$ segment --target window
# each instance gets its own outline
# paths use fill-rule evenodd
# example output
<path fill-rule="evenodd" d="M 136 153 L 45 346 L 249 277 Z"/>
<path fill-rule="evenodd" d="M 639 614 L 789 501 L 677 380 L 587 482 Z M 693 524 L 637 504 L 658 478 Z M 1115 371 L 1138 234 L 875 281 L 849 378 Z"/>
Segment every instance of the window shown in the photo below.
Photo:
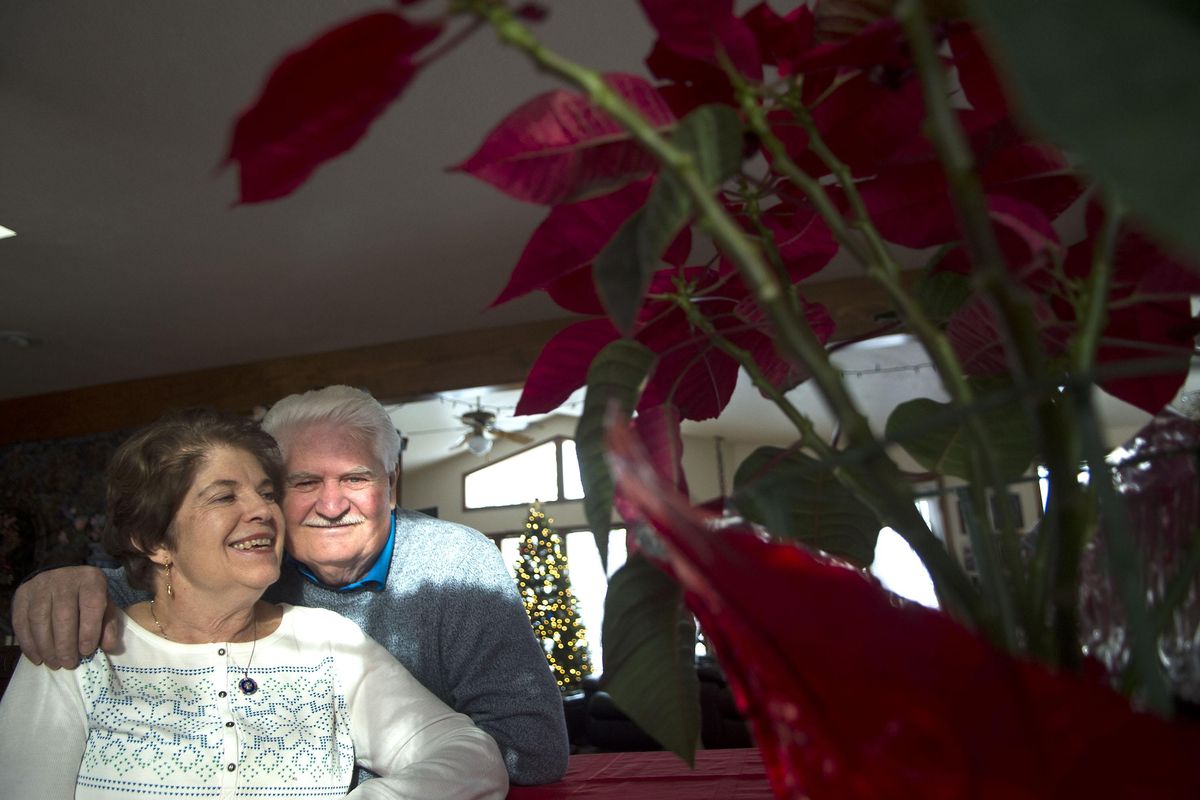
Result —
<path fill-rule="evenodd" d="M 610 533 L 608 545 L 608 572 L 603 570 L 592 531 L 577 531 L 569 533 L 565 536 L 572 589 L 578 601 L 580 614 L 588 633 L 594 672 L 599 675 L 602 670 L 602 646 L 601 635 L 604 613 L 604 602 L 608 587 L 608 578 L 626 562 L 626 538 L 624 529 L 617 529 Z"/>
<path fill-rule="evenodd" d="M 583 499 L 583 493 L 574 441 L 562 436 L 530 447 L 465 474 L 463 493 L 465 509 L 476 509 L 525 505 L 537 500 L 545 502 Z"/>
<path fill-rule="evenodd" d="M 571 439 L 564 439 L 561 443 L 561 458 L 563 482 L 563 500 L 577 500 L 585 498 L 581 480 L 575 441 Z"/>
<path fill-rule="evenodd" d="M 898 533 L 890 528 L 883 528 L 879 534 L 873 562 L 870 570 L 884 587 L 896 594 L 931 608 L 939 607 L 932 581 L 927 570 L 916 553 Z M 933 528 L 932 522 L 933 506 L 927 499 L 917 500 L 917 507 L 927 523 Z"/>

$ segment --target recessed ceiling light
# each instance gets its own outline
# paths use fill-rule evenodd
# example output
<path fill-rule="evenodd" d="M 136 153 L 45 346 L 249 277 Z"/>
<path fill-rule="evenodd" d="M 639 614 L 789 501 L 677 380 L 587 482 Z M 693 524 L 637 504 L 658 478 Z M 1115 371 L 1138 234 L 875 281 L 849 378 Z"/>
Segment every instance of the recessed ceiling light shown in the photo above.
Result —
<path fill-rule="evenodd" d="M 31 347 L 40 344 L 40 340 L 28 333 L 20 331 L 10 330 L 0 331 L 0 343 L 11 345 L 16 347 L 25 348 Z"/>
<path fill-rule="evenodd" d="M 0 239 L 12 237 L 16 235 L 16 232 L 10 229 L 0 225 Z"/>

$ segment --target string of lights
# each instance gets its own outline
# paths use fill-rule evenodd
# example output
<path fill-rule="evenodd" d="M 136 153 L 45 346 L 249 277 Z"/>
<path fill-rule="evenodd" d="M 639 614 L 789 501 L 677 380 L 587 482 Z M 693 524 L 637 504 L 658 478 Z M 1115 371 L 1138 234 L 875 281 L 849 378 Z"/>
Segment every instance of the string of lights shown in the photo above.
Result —
<path fill-rule="evenodd" d="M 876 365 L 870 368 L 852 369 L 839 369 L 839 374 L 844 378 L 859 378 L 908 372 L 919 374 L 924 370 L 934 370 L 933 362 L 927 362 L 886 366 Z M 436 395 L 439 402 L 455 409 L 474 410 L 481 408 L 494 413 L 497 418 L 512 417 L 516 409 L 516 404 L 488 404 L 479 399 L 466 400 L 444 395 Z M 583 400 L 569 400 L 560 406 L 558 410 L 577 415 L 582 412 Z"/>
<path fill-rule="evenodd" d="M 552 673 L 563 694 L 579 690 L 584 677 L 592 672 L 586 631 L 579 615 L 577 601 L 571 590 L 566 556 L 563 552 L 561 536 L 551 527 L 553 523 L 536 504 L 530 508 L 519 548 L 520 558 L 515 569 L 518 589 L 536 635 L 542 644 Z"/>
<path fill-rule="evenodd" d="M 924 362 L 924 363 L 904 365 L 898 365 L 886 367 L 876 366 L 868 369 L 840 370 L 841 377 L 860 377 L 881 374 L 886 374 L 906 372 L 911 372 L 919 374 L 923 369 L 933 369 L 933 362 Z"/>
<path fill-rule="evenodd" d="M 495 413 L 498 418 L 512 416 L 516 409 L 516 403 L 508 404 L 500 404 L 483 402 L 482 400 L 468 401 L 442 395 L 436 395 L 437 399 L 443 404 L 456 408 L 463 408 L 469 410 L 474 410 L 478 408 Z M 568 400 L 558 407 L 561 409 L 576 410 L 582 409 L 583 400 Z"/>

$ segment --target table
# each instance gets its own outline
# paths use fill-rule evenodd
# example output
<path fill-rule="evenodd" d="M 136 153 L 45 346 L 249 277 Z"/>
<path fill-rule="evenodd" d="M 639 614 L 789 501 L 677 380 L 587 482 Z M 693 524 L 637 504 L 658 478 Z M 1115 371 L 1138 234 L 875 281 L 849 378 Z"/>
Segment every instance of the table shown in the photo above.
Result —
<path fill-rule="evenodd" d="M 773 797 L 758 748 L 697 751 L 694 771 L 672 753 L 662 751 L 582 754 L 571 756 L 567 775 L 561 782 L 539 786 L 514 786 L 509 790 L 508 800 L 581 800 L 585 798 L 612 798 L 616 800 L 658 800 L 663 797 L 672 800 L 769 800 Z"/>

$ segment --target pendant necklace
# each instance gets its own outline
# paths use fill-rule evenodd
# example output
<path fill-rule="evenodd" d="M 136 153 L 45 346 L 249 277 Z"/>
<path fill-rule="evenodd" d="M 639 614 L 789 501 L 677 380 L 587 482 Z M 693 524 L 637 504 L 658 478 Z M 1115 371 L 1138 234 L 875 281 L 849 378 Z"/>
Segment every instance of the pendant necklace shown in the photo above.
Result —
<path fill-rule="evenodd" d="M 244 669 L 233 658 L 230 643 L 226 643 L 226 651 L 229 659 L 233 664 L 235 668 L 242 671 L 243 677 L 238 683 L 238 689 L 245 695 L 251 695 L 257 692 L 258 686 L 255 680 L 249 677 L 248 671 L 252 663 L 256 648 L 257 638 L 257 614 L 255 613 L 252 622 L 252 646 L 250 656 Z M 165 631 L 156 614 L 154 598 L 149 603 L 150 612 L 159 634 L 162 638 L 172 641 Z"/>
<path fill-rule="evenodd" d="M 253 635 L 251 652 L 245 668 L 243 670 L 233 658 L 231 648 L 227 643 L 227 648 L 230 660 L 234 665 L 236 669 L 242 669 L 243 677 L 238 683 L 239 690 L 245 695 L 251 695 L 258 691 L 258 686 L 256 681 L 248 676 L 248 671 L 252 663 L 255 651 L 257 640 L 257 615 L 255 614 L 253 625 Z"/>

